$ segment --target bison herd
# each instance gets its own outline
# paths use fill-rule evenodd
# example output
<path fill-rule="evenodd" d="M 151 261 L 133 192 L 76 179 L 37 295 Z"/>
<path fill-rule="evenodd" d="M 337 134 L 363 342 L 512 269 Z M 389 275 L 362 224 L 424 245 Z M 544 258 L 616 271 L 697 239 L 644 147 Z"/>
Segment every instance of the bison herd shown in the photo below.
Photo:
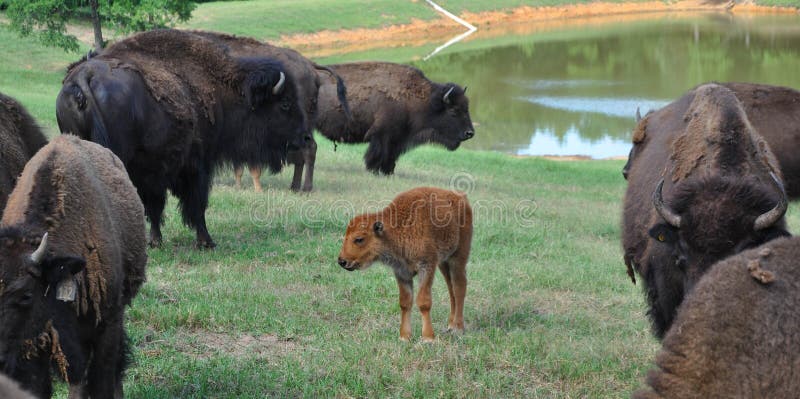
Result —
<path fill-rule="evenodd" d="M 184 223 L 195 230 L 198 248 L 216 246 L 206 226 L 205 213 L 215 171 L 222 165 L 233 165 L 239 183 L 244 165 L 250 169 L 257 190 L 262 166 L 276 173 L 287 163 L 295 166 L 291 190 L 312 191 L 316 153 L 313 129 L 336 143 L 369 143 L 363 162 L 374 173 L 393 174 L 401 154 L 421 144 L 437 143 L 452 151 L 474 135 L 465 86 L 432 82 L 412 66 L 373 62 L 321 66 L 293 51 L 246 38 L 211 32 L 156 30 L 125 38 L 69 66 L 55 107 L 61 135 L 48 143 L 30 115 L 15 100 L 0 94 L 0 307 L 0 394 L 8 398 L 51 397 L 53 374 L 69 383 L 70 398 L 120 398 L 129 355 L 124 313 L 145 280 L 146 245 L 160 246 L 162 218 L 168 191 L 177 197 Z M 710 83 L 697 86 L 671 104 L 637 118 L 630 155 L 622 173 L 629 182 L 623 205 L 622 244 L 629 277 L 642 283 L 654 334 L 664 344 L 646 381 L 649 387 L 633 395 L 641 398 L 789 397 L 798 395 L 800 318 L 793 312 L 800 303 L 800 275 L 791 258 L 800 257 L 800 242 L 789 237 L 785 216 L 789 199 L 800 195 L 800 92 L 787 88 L 745 83 Z M 465 194 L 425 186 L 400 194 L 383 211 L 357 216 L 348 224 L 338 262 L 347 271 L 363 269 L 378 261 L 391 267 L 398 282 L 401 313 L 400 339 L 410 340 L 414 276 L 420 280 L 416 303 L 423 317 L 422 340 L 433 341 L 431 286 L 437 267 L 445 278 L 450 298 L 449 330 L 464 330 L 463 309 L 467 283 L 466 267 L 472 240 L 472 211 Z"/>

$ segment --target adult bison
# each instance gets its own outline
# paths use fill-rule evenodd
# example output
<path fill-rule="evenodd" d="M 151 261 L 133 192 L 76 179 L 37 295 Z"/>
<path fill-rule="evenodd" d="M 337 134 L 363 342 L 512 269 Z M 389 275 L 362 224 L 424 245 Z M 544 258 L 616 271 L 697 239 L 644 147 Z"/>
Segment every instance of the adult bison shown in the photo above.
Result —
<path fill-rule="evenodd" d="M 160 229 L 167 188 L 179 198 L 184 223 L 196 230 L 197 244 L 201 247 L 215 247 L 206 226 L 205 213 L 215 167 L 222 163 L 266 164 L 274 173 L 282 169 L 289 147 L 303 147 L 308 125 L 306 114 L 300 105 L 294 74 L 271 57 L 238 57 L 231 54 L 226 46 L 194 33 L 174 30 L 157 30 L 138 34 L 111 45 L 96 57 L 76 63 L 70 67 L 57 100 L 57 118 L 61 132 L 76 134 L 111 148 L 123 161 L 143 203 L 151 224 L 150 243 L 156 247 L 163 240 Z"/>
<path fill-rule="evenodd" d="M 755 132 L 735 94 L 728 88 L 715 84 L 707 84 L 696 88 L 674 102 L 642 119 L 633 134 L 638 149 L 630 167 L 624 206 L 622 243 L 629 276 L 635 281 L 634 270 L 642 277 L 655 336 L 661 338 L 669 327 L 684 296 L 705 271 L 716 261 L 787 234 L 783 216 L 787 208 L 787 200 L 782 188 L 781 175 L 777 162 L 764 139 Z"/>
<path fill-rule="evenodd" d="M 311 61 L 292 49 L 274 46 L 251 38 L 241 37 L 220 33 L 195 31 L 194 33 L 229 47 L 231 55 L 245 57 L 257 56 L 277 58 L 294 77 L 297 88 L 298 98 L 310 122 L 316 119 L 318 90 L 323 82 L 322 73 L 334 79 L 336 99 L 341 109 L 349 118 L 349 109 L 346 98 L 346 89 L 341 78 L 328 67 L 321 66 Z M 290 151 L 287 157 L 287 162 L 295 165 L 291 188 L 295 191 L 301 190 L 301 182 L 305 168 L 305 181 L 302 185 L 302 191 L 311 191 L 313 187 L 313 173 L 317 146 L 313 136 L 311 122 L 304 136 L 304 145 L 298 150 Z M 260 165 L 250 163 L 250 169 L 256 191 L 261 191 L 260 178 L 261 170 Z M 234 163 L 237 185 L 241 184 L 242 164 Z"/>
<path fill-rule="evenodd" d="M 778 161 L 784 178 L 786 192 L 790 199 L 800 197 L 800 144 L 800 91 L 785 87 L 748 83 L 731 83 L 718 83 L 732 90 L 739 100 L 753 128 L 766 140 Z M 631 162 L 638 152 L 640 145 L 634 142 L 628 162 L 623 169 L 623 175 L 627 177 Z M 641 119 L 637 114 L 637 123 Z"/>
<path fill-rule="evenodd" d="M 800 315 L 797 311 L 800 306 L 800 268 L 796 267 L 800 255 L 800 238 L 773 240 L 760 248 L 750 250 L 715 264 L 699 282 L 680 307 L 674 324 L 664 339 L 662 348 L 656 358 L 656 368 L 648 373 L 647 382 L 650 388 L 636 393 L 634 397 L 640 399 L 672 398 L 676 399 L 709 398 L 796 398 L 800 389 L 800 379 L 797 374 L 800 362 Z"/>
<path fill-rule="evenodd" d="M 0 222 L 0 369 L 40 398 L 52 395 L 51 368 L 70 384 L 70 398 L 122 398 L 122 379 L 127 360 L 127 340 L 124 328 L 125 306 L 129 305 L 145 280 L 146 238 L 143 207 L 121 161 L 108 149 L 73 136 L 62 135 L 40 150 L 28 163 L 9 199 Z"/>
<path fill-rule="evenodd" d="M 4 208 L 8 196 L 14 188 L 17 179 L 27 162 L 47 141 L 36 123 L 23 106 L 12 98 L 0 93 L 0 209 Z"/>
<path fill-rule="evenodd" d="M 335 142 L 355 143 L 368 142 L 369 146 L 364 159 L 368 169 L 376 173 L 393 174 L 398 156 L 423 143 L 439 143 L 451 151 L 458 148 L 462 142 L 473 137 L 474 130 L 469 113 L 469 103 L 464 89 L 454 83 L 440 84 L 428 80 L 420 70 L 409 66 L 382 62 L 364 62 L 334 65 L 329 65 L 344 81 L 347 87 L 347 100 L 352 113 L 352 120 L 348 120 L 335 96 L 335 87 L 332 82 L 324 85 L 319 90 L 318 105 L 319 109 L 315 124 L 321 133 Z"/>

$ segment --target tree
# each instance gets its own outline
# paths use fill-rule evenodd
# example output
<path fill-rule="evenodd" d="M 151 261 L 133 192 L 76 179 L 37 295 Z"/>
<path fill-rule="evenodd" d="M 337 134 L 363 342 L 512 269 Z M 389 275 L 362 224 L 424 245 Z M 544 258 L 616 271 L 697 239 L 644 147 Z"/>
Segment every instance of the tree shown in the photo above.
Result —
<path fill-rule="evenodd" d="M 59 47 L 67 51 L 79 51 L 77 37 L 67 33 L 67 23 L 71 20 L 85 17 L 88 10 L 94 31 L 95 49 L 99 51 L 104 45 L 101 24 L 107 24 L 124 33 L 169 27 L 176 23 L 188 20 L 195 6 L 194 1 L 184 0 L 5 0 L 8 5 L 6 13 L 12 28 L 24 36 L 35 35 L 46 45 Z"/>

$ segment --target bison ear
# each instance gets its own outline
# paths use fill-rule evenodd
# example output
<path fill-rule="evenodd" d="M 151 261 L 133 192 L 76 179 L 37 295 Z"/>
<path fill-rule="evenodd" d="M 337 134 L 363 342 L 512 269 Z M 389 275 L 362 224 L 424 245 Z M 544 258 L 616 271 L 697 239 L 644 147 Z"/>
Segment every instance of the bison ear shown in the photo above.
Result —
<path fill-rule="evenodd" d="M 384 226 L 382 222 L 380 221 L 376 221 L 373 225 L 373 229 L 377 237 L 382 235 L 384 230 Z"/>
<path fill-rule="evenodd" d="M 62 256 L 45 259 L 41 267 L 42 270 L 48 283 L 53 283 L 61 281 L 67 277 L 73 276 L 81 271 L 85 269 L 86 262 L 83 257 L 73 256 Z"/>
<path fill-rule="evenodd" d="M 85 269 L 86 262 L 84 258 L 75 256 L 66 256 L 46 259 L 42 266 L 45 274 L 45 278 L 48 285 L 55 284 L 56 290 L 56 299 L 66 302 L 74 302 L 77 296 L 77 285 L 74 275 Z"/>

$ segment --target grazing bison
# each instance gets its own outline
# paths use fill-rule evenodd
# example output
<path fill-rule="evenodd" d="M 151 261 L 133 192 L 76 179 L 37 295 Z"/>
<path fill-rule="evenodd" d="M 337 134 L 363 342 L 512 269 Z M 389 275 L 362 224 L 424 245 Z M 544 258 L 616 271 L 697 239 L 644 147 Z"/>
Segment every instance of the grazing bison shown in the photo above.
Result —
<path fill-rule="evenodd" d="M 28 163 L 8 201 L 0 226 L 0 369 L 36 395 L 45 398 L 52 396 L 51 368 L 70 384 L 70 398 L 122 398 L 122 378 L 127 361 L 128 345 L 124 328 L 125 306 L 129 305 L 145 280 L 146 238 L 143 209 L 121 161 L 108 149 L 73 136 L 61 135 L 41 150 Z"/>
<path fill-rule="evenodd" d="M 357 143 L 368 142 L 369 146 L 365 156 L 366 168 L 376 173 L 393 174 L 398 156 L 423 143 L 439 143 L 451 151 L 457 149 L 461 142 L 473 138 L 474 130 L 469 113 L 469 103 L 464 89 L 453 83 L 441 84 L 429 81 L 420 70 L 406 65 L 378 62 L 365 62 L 329 66 L 344 79 L 347 89 L 347 100 L 352 113 L 352 120 L 348 119 L 335 95 L 336 91 L 334 84 L 324 84 L 319 91 L 318 105 L 319 109 L 315 124 L 319 131 L 334 142 Z"/>
<path fill-rule="evenodd" d="M 10 97 L 0 93 L 0 209 L 4 208 L 8 196 L 14 188 L 17 179 L 27 162 L 47 141 L 36 123 L 23 106 Z"/>
<path fill-rule="evenodd" d="M 359 215 L 352 219 L 348 225 L 338 260 L 339 265 L 349 271 L 365 269 L 377 261 L 387 264 L 393 269 L 399 287 L 401 314 L 400 339 L 408 342 L 411 336 L 410 313 L 413 302 L 413 277 L 419 274 L 421 283 L 416 300 L 423 319 L 422 336 L 424 341 L 429 342 L 435 338 L 430 316 L 431 303 L 431 289 L 437 265 L 441 271 L 448 286 L 450 298 L 450 314 L 448 322 L 448 330 L 459 332 L 464 330 L 463 309 L 467 283 L 466 268 L 472 237 L 472 212 L 465 194 L 429 187 L 420 187 L 400 194 L 381 212 Z"/>
<path fill-rule="evenodd" d="M 278 59 L 287 70 L 294 76 L 299 100 L 305 111 L 309 121 L 308 130 L 304 136 L 304 146 L 299 149 L 290 151 L 287 157 L 287 163 L 294 164 L 295 168 L 291 188 L 294 192 L 300 190 L 304 167 L 306 166 L 305 182 L 302 186 L 302 191 L 311 191 L 313 187 L 313 172 L 317 146 L 313 137 L 312 124 L 316 116 L 318 91 L 323 79 L 319 76 L 320 70 L 335 79 L 336 93 L 336 100 L 345 114 L 349 115 L 349 111 L 346 98 L 346 90 L 342 79 L 328 67 L 321 66 L 311 61 L 292 49 L 273 46 L 254 39 L 212 32 L 193 32 L 199 35 L 223 44 L 229 48 L 232 55 L 245 57 L 252 56 L 270 57 Z M 250 164 L 250 171 L 256 191 L 261 192 L 260 178 L 261 170 L 259 164 Z M 241 185 L 242 164 L 234 164 L 237 186 Z"/>
<path fill-rule="evenodd" d="M 796 398 L 800 389 L 800 379 L 797 374 L 800 366 L 800 315 L 797 311 L 800 306 L 800 268 L 796 267 L 800 255 L 800 238 L 774 240 L 759 248 L 750 250 L 715 264 L 699 282 L 680 307 L 674 325 L 667 333 L 656 359 L 657 368 L 648 372 L 647 381 L 650 389 L 637 392 L 633 397 L 642 399 L 671 398 L 677 399 L 708 398 Z"/>
<path fill-rule="evenodd" d="M 267 164 L 275 173 L 281 169 L 290 146 L 301 147 L 308 128 L 305 112 L 300 106 L 294 76 L 277 61 L 266 57 L 238 57 L 231 55 L 227 47 L 194 33 L 172 30 L 157 30 L 138 34 L 115 43 L 93 58 L 79 62 L 70 67 L 57 100 L 57 118 L 62 132 L 75 134 L 111 148 L 123 161 L 143 203 L 151 224 L 150 243 L 155 246 L 160 245 L 162 238 L 160 227 L 167 189 L 178 197 L 184 222 L 196 230 L 198 247 L 211 247 L 215 245 L 206 227 L 205 214 L 215 166 L 223 163 Z"/>
<path fill-rule="evenodd" d="M 800 144 L 800 91 L 785 87 L 748 83 L 721 83 L 719 84 L 732 90 L 739 100 L 753 128 L 766 140 L 779 163 L 785 182 L 785 188 L 789 198 L 795 198 L 800 197 Z M 641 143 L 634 143 L 629 156 L 628 162 L 623 169 L 623 175 L 627 178 L 632 159 L 636 156 Z M 641 120 L 637 113 L 637 123 Z"/>
<path fill-rule="evenodd" d="M 730 89 L 716 84 L 707 84 L 693 90 L 674 102 L 642 119 L 634 132 L 634 141 L 639 146 L 630 168 L 624 206 L 622 243 L 629 276 L 635 281 L 634 270 L 642 277 L 655 335 L 661 338 L 671 324 L 678 306 L 697 280 L 716 261 L 776 238 L 788 234 L 783 216 L 787 208 L 787 200 L 782 188 L 779 167 L 766 142 L 753 129 L 739 101 Z"/>
<path fill-rule="evenodd" d="M 29 393 L 24 391 L 20 388 L 16 382 L 10 379 L 1 373 L 0 374 L 0 398 L 7 399 L 36 399 Z"/>

